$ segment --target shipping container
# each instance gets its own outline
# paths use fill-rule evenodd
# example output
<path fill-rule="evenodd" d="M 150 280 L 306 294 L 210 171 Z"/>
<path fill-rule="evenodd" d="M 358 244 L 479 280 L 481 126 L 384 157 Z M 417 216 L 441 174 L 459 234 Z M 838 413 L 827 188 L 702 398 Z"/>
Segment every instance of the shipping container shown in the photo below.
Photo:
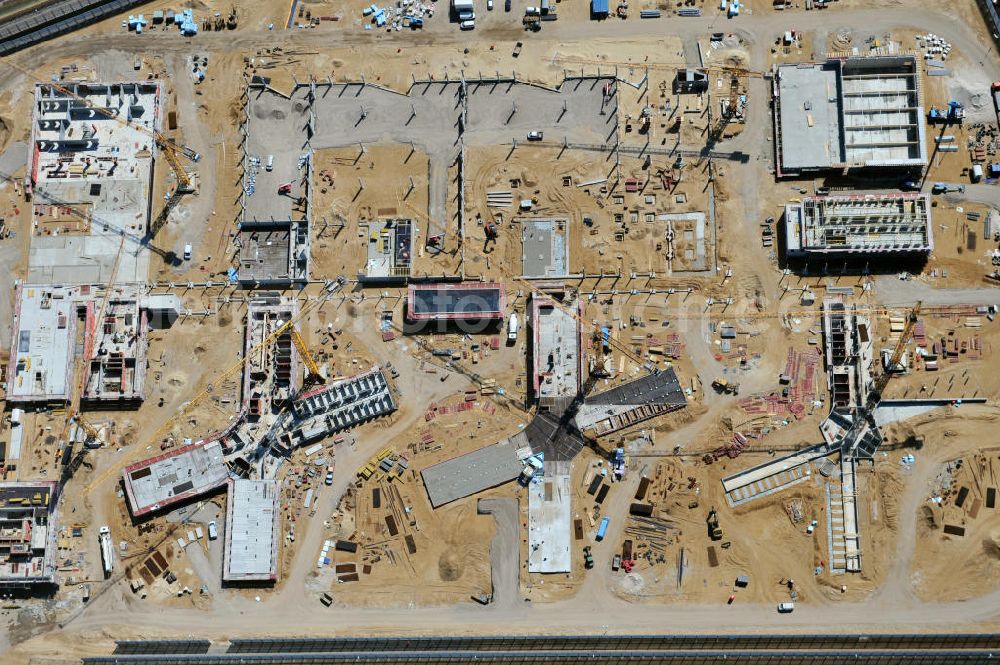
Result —
<path fill-rule="evenodd" d="M 601 521 L 597 532 L 595 538 L 596 541 L 602 541 L 605 537 L 609 521 L 609 517 L 604 517 Z"/>
<path fill-rule="evenodd" d="M 609 491 L 610 487 L 609 485 L 602 485 L 595 499 L 596 503 L 601 504 L 604 502 Z"/>
<path fill-rule="evenodd" d="M 639 503 L 634 503 L 630 505 L 629 513 L 632 515 L 650 517 L 653 511 L 653 506 L 649 504 Z"/>
<path fill-rule="evenodd" d="M 602 482 L 602 476 L 597 475 L 591 482 L 588 488 L 587 493 L 592 496 L 595 495 Z"/>

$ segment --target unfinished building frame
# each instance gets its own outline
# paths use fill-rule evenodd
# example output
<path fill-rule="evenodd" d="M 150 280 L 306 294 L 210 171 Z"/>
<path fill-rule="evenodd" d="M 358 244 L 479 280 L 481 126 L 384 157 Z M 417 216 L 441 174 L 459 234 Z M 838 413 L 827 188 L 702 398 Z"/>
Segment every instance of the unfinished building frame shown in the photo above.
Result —
<path fill-rule="evenodd" d="M 367 260 L 364 272 L 358 276 L 362 283 L 380 284 L 403 283 L 410 278 L 413 253 L 412 249 L 413 231 L 412 219 L 376 219 L 367 223 L 367 230 L 365 234 Z"/>
<path fill-rule="evenodd" d="M 158 150 L 153 135 L 161 126 L 162 83 L 157 81 L 109 83 L 65 83 L 62 90 L 47 84 L 38 84 L 35 90 L 28 163 L 28 187 L 33 196 L 34 226 L 29 258 L 29 281 L 74 284 L 109 282 L 117 261 L 117 277 L 124 282 L 141 282 L 147 278 L 148 255 L 136 241 L 148 231 L 152 202 L 152 174 Z M 117 259 L 122 242 L 128 243 Z"/>
<path fill-rule="evenodd" d="M 580 320 L 564 309 L 575 310 L 582 316 L 582 305 L 579 301 L 559 306 L 550 298 L 533 296 L 531 300 L 529 326 L 532 342 L 531 383 L 534 396 L 542 408 L 560 412 L 564 411 L 580 391 L 583 373 L 582 362 L 583 341 Z"/>
<path fill-rule="evenodd" d="M 240 215 L 237 242 L 239 256 L 238 281 L 244 287 L 278 287 L 304 283 L 308 280 L 310 255 L 310 224 L 313 192 L 312 149 L 308 144 L 316 119 L 311 109 L 315 87 L 297 88 L 295 97 L 283 95 L 269 86 L 267 80 L 255 76 L 248 82 L 242 145 L 243 187 L 240 198 Z"/>
<path fill-rule="evenodd" d="M 56 580 L 57 536 L 57 483 L 53 481 L 35 481 L 31 482 L 0 482 L 0 589 L 11 589 L 43 584 L 54 584 Z"/>
<path fill-rule="evenodd" d="M 141 306 L 138 288 L 130 285 L 114 287 L 108 298 L 102 321 L 96 320 L 103 291 L 89 286 L 22 285 L 16 288 L 11 363 L 7 384 L 7 400 L 13 403 L 48 403 L 71 400 L 75 380 L 83 381 L 81 402 L 93 405 L 136 405 L 143 400 L 148 342 L 147 312 Z M 77 349 L 83 354 L 82 377 L 76 377 Z"/>
<path fill-rule="evenodd" d="M 846 171 L 857 168 L 923 168 L 927 163 L 927 158 L 918 60 L 912 54 L 834 59 L 821 63 L 795 64 L 776 66 L 772 90 L 778 177 L 828 170 Z"/>
<path fill-rule="evenodd" d="M 799 203 L 790 203 L 785 207 L 786 254 L 791 258 L 862 257 L 929 255 L 933 249 L 930 196 L 926 194 L 912 193 L 895 193 L 891 194 L 844 195 L 825 197 L 807 197 Z"/>

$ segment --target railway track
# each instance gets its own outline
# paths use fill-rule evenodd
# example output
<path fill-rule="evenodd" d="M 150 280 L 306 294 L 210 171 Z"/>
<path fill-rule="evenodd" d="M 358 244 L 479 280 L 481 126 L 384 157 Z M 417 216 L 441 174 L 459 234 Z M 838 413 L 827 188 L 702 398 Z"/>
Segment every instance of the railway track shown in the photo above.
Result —
<path fill-rule="evenodd" d="M 227 663 L 269 663 L 295 665 L 333 663 L 544 663 L 548 662 L 709 664 L 717 662 L 791 665 L 797 663 L 913 663 L 929 665 L 988 663 L 1000 649 L 1000 635 L 994 634 L 803 634 L 795 635 L 694 635 L 506 636 L 349 638 L 294 638 L 236 639 L 225 645 L 202 640 L 118 642 L 114 655 L 84 658 L 83 665 L 125 665 L 136 662 L 151 665 L 223 665 Z"/>

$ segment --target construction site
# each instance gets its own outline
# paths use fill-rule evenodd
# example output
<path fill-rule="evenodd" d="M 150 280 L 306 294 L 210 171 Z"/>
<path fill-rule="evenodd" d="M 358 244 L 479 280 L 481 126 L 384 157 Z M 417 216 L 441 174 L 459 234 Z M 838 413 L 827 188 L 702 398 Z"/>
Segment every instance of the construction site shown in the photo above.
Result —
<path fill-rule="evenodd" d="M 9 267 L 0 304 L 0 518 L 0 660 L 21 665 L 270 662 L 530 661 L 591 659 L 600 662 L 835 662 L 906 656 L 923 663 L 987 662 L 1000 643 L 1000 527 L 994 459 L 1000 373 L 990 370 L 1000 290 L 1000 61 L 991 45 L 991 7 L 964 0 L 950 10 L 919 0 L 905 13 L 888 0 L 732 3 L 503 5 L 470 0 L 385 6 L 325 2 L 69 3 L 0 2 L 0 259 Z"/>

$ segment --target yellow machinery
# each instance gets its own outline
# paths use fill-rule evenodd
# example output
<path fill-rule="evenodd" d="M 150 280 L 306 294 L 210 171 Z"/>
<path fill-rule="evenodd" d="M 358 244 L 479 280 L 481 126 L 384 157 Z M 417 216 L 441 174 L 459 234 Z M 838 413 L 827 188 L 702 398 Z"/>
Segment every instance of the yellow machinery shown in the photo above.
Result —
<path fill-rule="evenodd" d="M 298 321 L 303 319 L 315 308 L 327 300 L 322 297 L 307 302 L 296 315 L 274 330 L 243 357 L 226 369 L 171 417 L 150 434 L 143 445 L 136 445 L 131 447 L 128 455 L 124 455 L 91 481 L 84 490 L 83 496 L 87 496 L 112 474 L 118 473 L 138 455 L 145 453 L 148 445 L 152 445 L 173 428 L 175 423 L 193 408 L 212 396 L 215 391 L 215 387 L 241 372 L 245 364 L 259 351 L 270 346 L 282 335 L 291 330 Z M 327 294 L 334 292 L 328 288 Z"/>
<path fill-rule="evenodd" d="M 293 327 L 290 331 L 290 336 L 299 354 L 307 369 L 307 375 L 305 379 L 305 384 L 310 385 L 325 382 L 319 371 L 319 368 L 316 362 L 298 331 Z"/>
<path fill-rule="evenodd" d="M 66 435 L 66 430 L 73 421 L 86 432 L 88 440 L 99 440 L 99 432 L 80 415 L 80 403 L 87 384 L 89 376 L 86 353 L 80 354 L 76 364 L 77 380 L 73 388 L 62 437 L 65 441 Z M 95 313 L 95 331 L 101 329 L 106 310 L 116 283 L 126 238 L 122 235 L 110 276 L 100 303 Z"/>
<path fill-rule="evenodd" d="M 881 399 L 882 394 L 890 379 L 894 370 L 899 364 L 905 352 L 905 347 L 912 335 L 922 308 L 922 302 L 918 301 L 908 315 L 903 329 L 890 357 L 875 380 L 871 396 L 876 400 Z"/>
<path fill-rule="evenodd" d="M 176 205 L 181 196 L 192 191 L 191 179 L 183 167 L 178 155 L 178 151 L 190 157 L 190 151 L 186 151 L 178 146 L 175 141 L 156 130 L 139 124 L 133 124 L 108 110 L 90 105 L 89 101 L 80 97 L 67 88 L 51 81 L 45 81 L 36 77 L 28 70 L 11 62 L 6 62 L 11 66 L 38 82 L 51 87 L 66 95 L 82 101 L 91 109 L 123 125 L 137 130 L 148 135 L 153 139 L 173 171 L 177 181 L 177 186 L 169 197 L 165 206 L 158 216 L 150 222 L 149 236 L 153 238 L 166 222 L 170 212 Z M 194 153 L 193 160 L 197 161 L 198 154 Z"/>

